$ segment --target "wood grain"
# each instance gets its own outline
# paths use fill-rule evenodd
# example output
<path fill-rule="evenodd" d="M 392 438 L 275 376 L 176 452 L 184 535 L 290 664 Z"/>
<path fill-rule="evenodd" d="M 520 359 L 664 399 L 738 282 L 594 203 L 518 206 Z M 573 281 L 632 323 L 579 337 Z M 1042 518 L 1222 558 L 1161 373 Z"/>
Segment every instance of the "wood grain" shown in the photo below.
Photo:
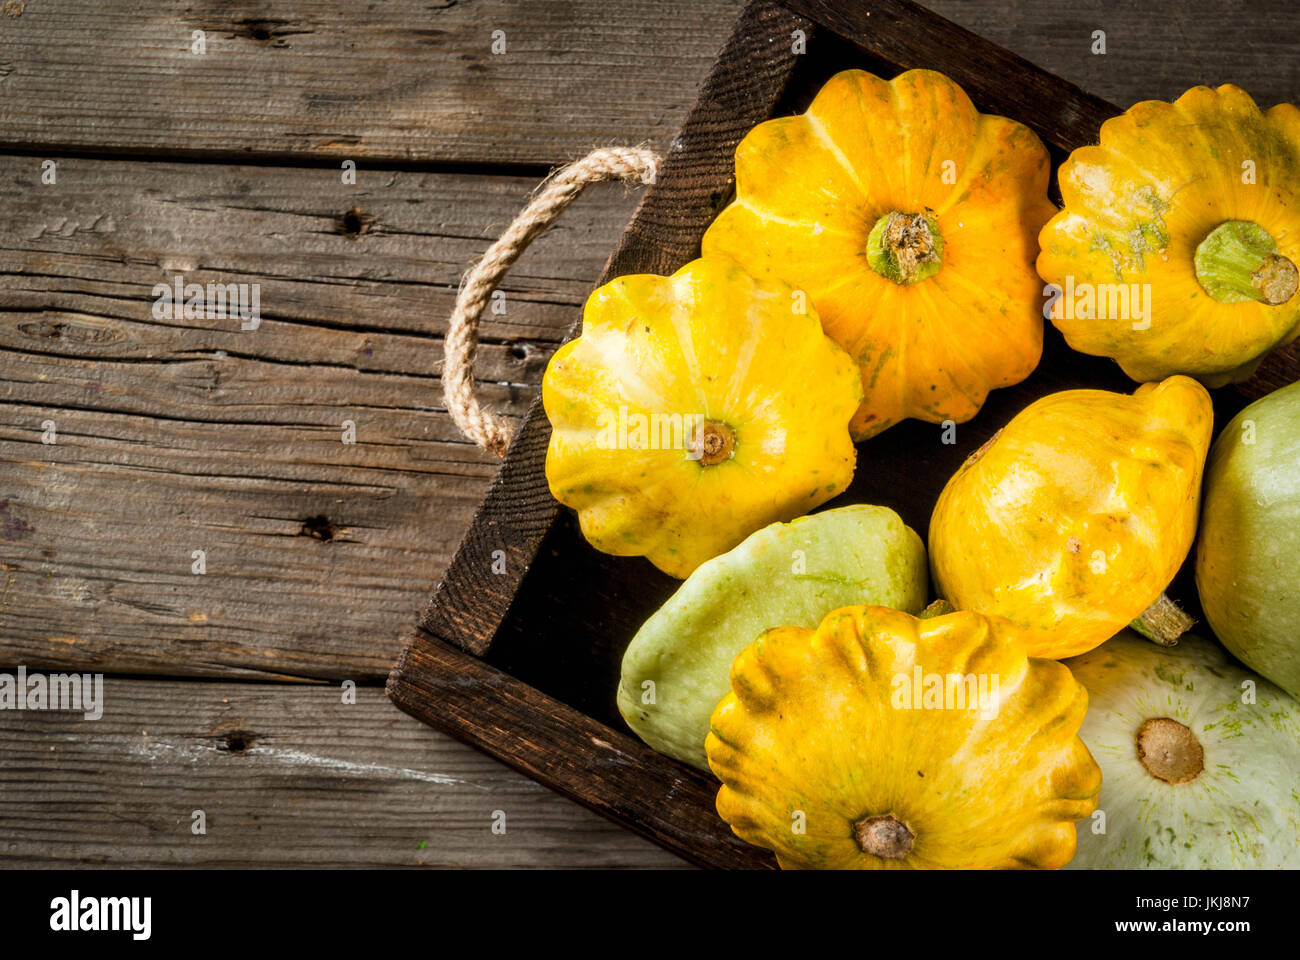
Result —
<path fill-rule="evenodd" d="M 1194 85 L 1232 83 L 1245 87 L 1264 107 L 1300 99 L 1300 59 L 1296 55 L 1295 6 L 1292 0 L 1230 0 L 1218 3 L 1191 3 L 1156 0 L 928 0 L 923 6 L 1100 98 L 1126 108 L 1143 99 L 1172 100 Z M 1105 53 L 1097 52 L 1096 30 L 1105 33 Z M 862 5 L 872 10 L 871 0 Z"/>
<path fill-rule="evenodd" d="M 354 187 L 329 170 L 64 159 L 54 185 L 41 185 L 39 160 L 0 156 L 0 196 L 10 227 L 0 239 L 0 663 L 92 667 L 112 672 L 378 679 L 387 674 L 405 631 L 441 573 L 499 461 L 463 440 L 441 407 L 441 337 L 462 271 L 527 198 L 533 179 L 365 170 Z M 638 193 L 604 184 L 591 189 L 522 259 L 503 285 L 505 313 L 485 317 L 478 383 L 490 404 L 522 416 L 548 356 L 573 322 Z M 155 320 L 153 286 L 179 275 L 190 281 L 259 283 L 263 320 L 255 332 L 227 319 Z M 207 551 L 206 575 L 190 572 L 195 549 Z M 357 444 L 342 444 L 344 420 L 356 423 Z M 41 443 L 46 420 L 55 423 L 57 444 Z"/>
<path fill-rule="evenodd" d="M 403 653 L 388 683 L 389 696 L 399 708 L 436 725 L 569 797 L 643 835 L 698 865 L 717 868 L 772 869 L 776 863 L 769 853 L 739 841 L 714 811 L 717 781 L 654 752 L 628 734 L 619 732 L 423 631 Z"/>
<path fill-rule="evenodd" d="M 610 142 L 668 144 L 740 7 L 739 0 L 571 0 L 562 4 L 507 0 L 389 0 L 380 7 L 327 0 L 240 0 L 234 3 L 130 0 L 111 4 L 45 0 L 27 3 L 22 16 L 0 16 L 0 149 L 277 158 L 334 166 L 345 157 L 373 163 L 558 163 Z M 1300 91 L 1300 69 L 1291 32 L 1270 25 L 1291 23 L 1291 0 L 1261 0 L 1197 6 L 1141 0 L 933 0 L 926 6 L 1100 97 L 1126 107 L 1140 98 L 1172 98 L 1196 83 L 1239 82 L 1266 104 L 1295 99 Z M 207 32 L 207 54 L 189 52 L 194 29 Z M 506 55 L 491 54 L 492 30 L 506 31 Z M 1093 54 L 1093 31 L 1106 31 L 1107 52 Z"/>
<path fill-rule="evenodd" d="M 598 145 L 670 139 L 740 8 L 739 0 L 567 0 L 561 3 L 520 0 L 385 0 L 384 4 L 312 0 L 126 0 L 114 3 L 29 1 L 20 16 L 0 16 L 0 149 L 244 158 L 250 154 L 334 166 L 346 158 L 372 164 L 437 162 L 550 165 L 573 159 Z M 204 31 L 206 53 L 191 52 L 195 30 Z M 504 53 L 493 53 L 494 32 L 504 35 Z"/>
<path fill-rule="evenodd" d="M 0 711 L 0 864 L 9 867 L 472 867 L 683 867 L 683 861 L 393 709 L 377 687 L 357 687 L 354 703 L 344 703 L 341 687 L 106 679 L 103 718 L 92 721 L 71 713 Z M 206 834 L 192 833 L 193 811 L 204 811 Z M 505 833 L 492 833 L 494 811 L 504 812 Z"/>
<path fill-rule="evenodd" d="M 1068 151 L 1095 141 L 1100 125 L 1122 109 L 1055 76 L 1024 59 L 907 0 L 873 0 L 866 4 L 846 3 L 841 0 L 788 0 L 788 6 L 899 70 L 920 67 L 939 70 L 957 81 L 983 111 L 1012 117 L 1031 127 L 1048 144 Z"/>

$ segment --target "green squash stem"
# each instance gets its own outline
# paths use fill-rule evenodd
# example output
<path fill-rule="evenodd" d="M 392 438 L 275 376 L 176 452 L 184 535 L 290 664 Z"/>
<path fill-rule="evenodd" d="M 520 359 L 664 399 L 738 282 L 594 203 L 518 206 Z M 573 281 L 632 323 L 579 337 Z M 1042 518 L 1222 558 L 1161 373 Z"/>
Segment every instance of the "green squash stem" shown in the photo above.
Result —
<path fill-rule="evenodd" d="M 1194 258 L 1195 274 L 1199 283 L 1210 297 L 1225 304 L 1254 301 L 1272 305 L 1284 304 L 1296 294 L 1300 276 L 1294 263 L 1278 253 L 1276 240 L 1259 225 L 1249 221 L 1231 220 L 1220 224 L 1209 233 L 1197 247 Z"/>
<path fill-rule="evenodd" d="M 930 213 L 905 213 L 894 210 L 878 219 L 867 238 L 866 259 L 873 270 L 883 277 L 901 285 L 914 284 L 934 275 L 941 268 L 944 243 L 936 218 Z"/>
<path fill-rule="evenodd" d="M 950 614 L 956 611 L 951 603 L 945 599 L 939 598 L 932 602 L 922 610 L 918 616 L 918 619 L 929 619 Z"/>
<path fill-rule="evenodd" d="M 1133 621 L 1130 625 L 1133 630 L 1160 646 L 1169 647 L 1176 645 L 1180 636 L 1185 633 L 1195 624 L 1195 620 L 1190 617 L 1169 598 L 1163 592 L 1152 605 L 1138 618 Z"/>

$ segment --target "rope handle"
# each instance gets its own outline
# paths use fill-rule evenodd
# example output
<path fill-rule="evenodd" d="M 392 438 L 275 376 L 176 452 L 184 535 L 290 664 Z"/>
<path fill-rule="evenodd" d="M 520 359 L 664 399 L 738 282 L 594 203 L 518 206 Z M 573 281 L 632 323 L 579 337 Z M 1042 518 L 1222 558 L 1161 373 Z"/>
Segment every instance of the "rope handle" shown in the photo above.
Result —
<path fill-rule="evenodd" d="M 586 156 L 559 169 L 543 183 L 534 197 L 464 277 L 449 322 L 444 351 L 443 388 L 446 405 L 457 427 L 472 441 L 503 458 L 515 429 L 510 421 L 483 408 L 476 393 L 474 373 L 480 317 L 498 283 L 525 250 L 589 184 L 607 180 L 653 182 L 661 157 L 645 148 L 611 147 L 594 150 Z"/>

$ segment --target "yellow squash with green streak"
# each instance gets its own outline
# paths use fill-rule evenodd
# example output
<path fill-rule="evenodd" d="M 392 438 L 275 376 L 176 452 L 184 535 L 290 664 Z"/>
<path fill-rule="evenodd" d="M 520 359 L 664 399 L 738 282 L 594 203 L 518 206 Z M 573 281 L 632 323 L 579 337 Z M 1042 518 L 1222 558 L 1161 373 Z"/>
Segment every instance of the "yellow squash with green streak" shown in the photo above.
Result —
<path fill-rule="evenodd" d="M 729 261 L 694 260 L 670 277 L 635 275 L 618 278 L 596 290 L 585 305 L 582 335 L 556 351 L 543 378 L 543 404 L 553 430 L 546 457 L 546 475 L 552 495 L 577 511 L 584 537 L 599 551 L 622 556 L 644 556 L 665 572 L 680 579 L 766 525 L 799 517 L 844 490 L 852 477 L 856 456 L 847 425 L 861 397 L 857 372 L 850 358 L 823 333 L 816 313 L 778 281 L 756 282 Z"/>
<path fill-rule="evenodd" d="M 1051 318 L 1073 348 L 1085 353 L 1113 357 L 1135 381 L 1152 381 L 1180 373 L 1195 376 L 1211 387 L 1248 378 L 1266 354 L 1300 334 L 1300 307 L 1296 263 L 1300 261 L 1300 109 L 1284 103 L 1263 113 L 1242 89 L 1228 84 L 1218 88 L 1194 87 L 1174 102 L 1144 101 L 1101 126 L 1100 144 L 1075 150 L 1058 171 L 1064 209 L 1041 231 L 1038 273 L 1064 292 L 1053 304 Z"/>
<path fill-rule="evenodd" d="M 706 746 L 710 766 L 723 784 L 717 798 L 717 811 L 743 840 L 773 850 L 783 868 L 868 869 L 1062 867 L 1075 853 L 1075 821 L 1094 811 L 1101 773 L 1077 733 L 1087 708 L 1087 693 L 1059 662 L 1027 658 L 1011 624 L 963 611 L 926 620 L 881 607 L 852 606 L 829 613 L 816 630 L 788 626 L 767 631 L 736 658 L 731 671 L 731 691 L 715 709 Z"/>
<path fill-rule="evenodd" d="M 1019 382 L 1037 367 L 1042 345 L 1041 283 L 1034 271 L 1038 232 L 1056 210 L 1047 198 L 1049 156 L 1033 132 L 1013 120 L 979 113 L 956 82 L 931 70 L 910 70 L 887 82 L 859 69 L 832 76 L 804 114 L 765 121 L 750 132 L 736 150 L 736 197 L 703 236 L 703 255 L 732 257 L 756 277 L 781 277 L 809 296 L 828 333 L 852 355 L 862 374 L 864 397 L 851 425 L 856 439 L 868 438 L 905 418 L 965 422 L 979 410 L 990 390 Z"/>
<path fill-rule="evenodd" d="M 1051 394 L 1028 406 L 962 465 L 942 491 L 931 520 L 929 540 L 934 588 L 957 608 L 1006 617 L 1025 629 L 1025 643 L 1031 656 L 1066 658 L 1096 647 L 1140 617 L 1143 631 L 1162 642 L 1172 642 L 1189 625 L 1161 594 L 1180 567 L 1194 540 L 1202 474 L 1211 438 L 1213 412 L 1207 391 L 1193 379 L 1181 376 L 1139 387 L 1133 396 L 1097 390 L 1073 390 Z"/>

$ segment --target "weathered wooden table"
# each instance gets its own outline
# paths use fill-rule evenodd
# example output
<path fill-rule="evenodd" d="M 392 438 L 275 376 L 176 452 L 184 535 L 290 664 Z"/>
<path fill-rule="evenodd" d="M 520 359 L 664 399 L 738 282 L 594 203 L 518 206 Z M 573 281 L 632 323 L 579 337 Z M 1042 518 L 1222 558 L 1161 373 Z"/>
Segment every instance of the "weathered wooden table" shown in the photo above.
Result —
<path fill-rule="evenodd" d="M 443 409 L 438 375 L 445 322 L 461 273 L 510 219 L 548 168 L 603 144 L 648 142 L 662 148 L 678 126 L 739 7 L 738 0 L 609 0 L 389 3 L 6 0 L 0 3 L 0 275 L 0 670 L 105 673 L 103 719 L 53 712 L 0 712 L 0 861 L 13 865 L 682 866 L 676 858 L 397 712 L 381 689 L 400 642 L 460 538 L 497 462 L 460 437 Z M 1300 32 L 1291 0 L 1220 4 L 935 0 L 933 9 L 1111 101 L 1172 97 L 1195 83 L 1238 82 L 1264 105 L 1300 98 Z M 592 188 L 524 257 L 505 282 L 504 312 L 486 316 L 479 365 L 482 389 L 495 408 L 522 416 L 550 353 L 575 315 L 636 203 L 635 193 L 609 185 Z M 154 285 L 183 282 L 258 285 L 261 322 L 246 331 L 237 320 L 158 315 Z"/>

